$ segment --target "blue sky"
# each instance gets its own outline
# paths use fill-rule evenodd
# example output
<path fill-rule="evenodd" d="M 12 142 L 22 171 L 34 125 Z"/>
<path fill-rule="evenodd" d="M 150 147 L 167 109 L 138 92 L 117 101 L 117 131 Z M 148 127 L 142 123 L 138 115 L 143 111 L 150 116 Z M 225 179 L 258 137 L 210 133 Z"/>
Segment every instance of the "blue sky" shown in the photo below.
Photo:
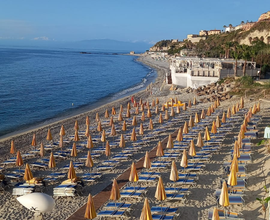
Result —
<path fill-rule="evenodd" d="M 187 1 L 179 0 L 138 0 L 134 1 L 130 0 L 81 0 L 77 1 L 65 0 L 50 0 L 46 1 L 28 0 L 24 1 L 20 0 L 5 1 L 0 1 L 0 40 L 7 39 L 37 40 L 44 41 L 75 41 L 97 39 L 110 39 L 135 42 L 135 41 L 154 42 L 164 39 L 178 39 L 183 40 L 187 34 L 196 34 L 202 29 L 208 30 L 213 29 L 223 29 L 223 25 L 227 25 L 231 24 L 236 25 L 243 21 L 257 21 L 260 15 L 270 10 L 270 0 L 264 0 L 255 1 L 247 0 L 229 0 L 225 1 L 215 0 L 191 0 Z"/>

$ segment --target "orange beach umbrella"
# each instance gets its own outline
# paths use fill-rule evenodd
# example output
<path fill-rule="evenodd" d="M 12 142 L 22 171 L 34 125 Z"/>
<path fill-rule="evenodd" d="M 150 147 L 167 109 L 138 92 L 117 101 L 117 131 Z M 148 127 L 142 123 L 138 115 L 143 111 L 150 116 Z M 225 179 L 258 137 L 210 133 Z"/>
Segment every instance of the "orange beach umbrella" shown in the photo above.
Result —
<path fill-rule="evenodd" d="M 149 127 L 148 128 L 149 130 L 153 130 L 153 122 L 151 118 L 149 122 Z"/>
<path fill-rule="evenodd" d="M 163 182 L 161 176 L 159 176 L 159 179 L 157 187 L 156 186 L 155 198 L 160 201 L 163 201 L 167 198 Z"/>
<path fill-rule="evenodd" d="M 36 134 L 34 132 L 31 145 L 35 147 L 37 145 L 36 142 Z"/>
<path fill-rule="evenodd" d="M 204 145 L 201 134 L 199 131 L 198 136 L 197 143 L 197 147 L 198 147 L 202 148 Z"/>
<path fill-rule="evenodd" d="M 212 220 L 220 220 L 218 210 L 215 206 L 213 212 Z"/>
<path fill-rule="evenodd" d="M 178 133 L 176 139 L 178 142 L 184 141 L 183 140 L 183 133 L 182 128 L 183 127 L 179 128 Z"/>
<path fill-rule="evenodd" d="M 87 156 L 87 158 L 85 164 L 86 167 L 91 167 L 89 168 L 93 167 L 94 163 L 93 165 L 93 162 L 90 151 L 88 151 Z"/>
<path fill-rule="evenodd" d="M 90 135 L 89 130 L 89 125 L 86 125 L 85 136 L 88 137 Z"/>
<path fill-rule="evenodd" d="M 62 124 L 59 135 L 62 136 L 66 135 L 65 134 L 65 130 L 63 125 Z"/>
<path fill-rule="evenodd" d="M 104 117 L 106 118 L 109 118 L 109 113 L 107 108 L 105 111 Z"/>
<path fill-rule="evenodd" d="M 170 180 L 174 182 L 178 181 L 179 179 L 179 177 L 176 165 L 174 160 L 173 159 L 171 167 Z"/>
<path fill-rule="evenodd" d="M 89 149 L 94 147 L 91 135 L 89 135 L 87 141 L 87 146 L 85 146 Z"/>
<path fill-rule="evenodd" d="M 130 174 L 129 179 L 130 182 L 137 182 L 139 179 L 135 164 L 134 161 L 131 166 Z"/>
<path fill-rule="evenodd" d="M 167 148 L 172 149 L 174 147 L 172 137 L 170 133 L 169 135 L 167 144 Z"/>
<path fill-rule="evenodd" d="M 156 156 L 160 157 L 165 155 L 164 154 L 164 153 L 161 142 L 160 140 L 158 143 L 156 154 Z"/>
<path fill-rule="evenodd" d="M 74 130 L 79 130 L 78 121 L 77 120 L 75 121 Z"/>
<path fill-rule="evenodd" d="M 120 199 L 121 198 L 120 191 L 118 186 L 117 181 L 115 178 L 113 181 L 110 197 L 110 200 L 116 201 Z"/>
<path fill-rule="evenodd" d="M 230 206 L 229 205 L 229 198 L 227 186 L 226 181 L 224 181 L 223 184 L 219 200 L 219 204 L 224 207 Z"/>
<path fill-rule="evenodd" d="M 187 134 L 189 132 L 188 127 L 188 125 L 186 121 L 185 121 L 183 129 L 183 134 Z"/>
<path fill-rule="evenodd" d="M 55 168 L 56 166 L 55 159 L 53 153 L 54 152 L 51 152 L 49 161 L 48 166 L 50 168 Z"/>
<path fill-rule="evenodd" d="M 136 133 L 135 128 L 135 126 L 132 131 L 132 133 L 130 139 L 130 140 L 134 142 L 137 141 Z"/>
<path fill-rule="evenodd" d="M 40 145 L 40 156 L 43 157 L 45 153 L 44 150 L 44 146 L 42 142 Z"/>
<path fill-rule="evenodd" d="M 10 154 L 15 154 L 15 147 L 14 140 L 11 140 L 11 143 Z"/>
<path fill-rule="evenodd" d="M 76 144 L 74 141 L 73 146 L 71 152 L 71 157 L 77 157 L 77 151 Z"/>
<path fill-rule="evenodd" d="M 52 136 L 51 131 L 52 130 L 48 129 L 46 140 L 51 141 L 52 140 Z"/>
<path fill-rule="evenodd" d="M 108 140 L 106 143 L 105 155 L 108 157 L 111 155 L 111 151 L 110 146 Z"/>
<path fill-rule="evenodd" d="M 25 171 L 23 179 L 26 181 L 31 181 L 29 180 L 33 179 L 33 175 L 31 171 L 28 163 L 26 163 Z"/>
<path fill-rule="evenodd" d="M 149 155 L 149 154 L 146 150 L 146 152 L 143 165 L 144 168 L 149 169 L 151 168 L 151 163 Z"/>
<path fill-rule="evenodd" d="M 90 126 L 90 121 L 89 116 L 86 116 L 86 126 Z"/>
<path fill-rule="evenodd" d="M 72 179 L 76 178 L 75 168 L 74 170 L 74 168 L 73 163 L 74 162 L 70 161 L 70 164 L 68 172 L 68 179 Z"/>
<path fill-rule="evenodd" d="M 127 129 L 126 121 L 124 119 L 122 127 L 122 131 L 126 131 Z"/>
<path fill-rule="evenodd" d="M 141 213 L 140 218 L 139 220 L 153 220 L 151 211 L 149 203 L 147 198 L 145 198 L 145 200 L 143 208 Z"/>
<path fill-rule="evenodd" d="M 191 140 L 190 145 L 189 151 L 189 155 L 192 157 L 196 156 L 196 152 L 194 142 L 195 141 Z"/>
<path fill-rule="evenodd" d="M 180 166 L 184 168 L 186 168 L 188 166 L 188 162 L 187 157 L 186 149 L 184 149 L 183 154 L 181 160 Z"/>
<path fill-rule="evenodd" d="M 119 145 L 119 147 L 124 148 L 125 146 L 125 141 L 124 136 L 125 135 L 121 134 Z"/>
<path fill-rule="evenodd" d="M 97 215 L 95 209 L 94 202 L 91 194 L 89 194 L 88 199 L 86 206 L 86 208 L 84 218 L 89 219 L 93 219 L 97 217 Z"/>
<path fill-rule="evenodd" d="M 20 166 L 19 167 L 23 165 L 23 162 L 22 157 L 20 151 L 17 151 L 16 164 L 16 166 Z"/>
<path fill-rule="evenodd" d="M 75 130 L 74 139 L 74 141 L 79 141 L 80 139 L 78 134 L 78 130 Z"/>

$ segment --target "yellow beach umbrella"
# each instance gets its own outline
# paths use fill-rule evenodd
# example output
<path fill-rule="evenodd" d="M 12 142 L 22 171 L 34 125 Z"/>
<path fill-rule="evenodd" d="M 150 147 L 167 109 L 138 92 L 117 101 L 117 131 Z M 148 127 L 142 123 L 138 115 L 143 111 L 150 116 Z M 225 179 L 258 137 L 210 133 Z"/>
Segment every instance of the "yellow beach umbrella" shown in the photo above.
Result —
<path fill-rule="evenodd" d="M 58 135 L 63 136 L 65 135 L 65 130 L 63 125 L 62 125 L 60 130 L 60 134 Z"/>
<path fill-rule="evenodd" d="M 148 128 L 149 130 L 153 130 L 153 122 L 151 118 L 149 122 L 149 127 Z"/>
<path fill-rule="evenodd" d="M 198 134 L 197 145 L 196 143 L 197 147 L 198 147 L 202 148 L 204 145 L 200 131 Z"/>
<path fill-rule="evenodd" d="M 92 168 L 94 164 L 92 159 L 90 151 L 88 151 L 87 156 L 87 158 L 85 164 L 86 167 Z"/>
<path fill-rule="evenodd" d="M 169 119 L 168 110 L 165 110 L 164 119 L 167 120 Z"/>
<path fill-rule="evenodd" d="M 235 104 L 234 106 L 233 104 L 231 111 L 232 115 L 236 114 Z"/>
<path fill-rule="evenodd" d="M 74 141 L 71 153 L 71 157 L 77 157 L 77 151 L 76 144 Z"/>
<path fill-rule="evenodd" d="M 213 105 L 210 106 L 211 113 L 214 113 L 215 112 L 215 108 L 217 108 Z"/>
<path fill-rule="evenodd" d="M 31 145 L 35 147 L 37 145 L 36 140 L 36 134 L 34 132 Z"/>
<path fill-rule="evenodd" d="M 197 123 L 201 122 L 200 121 L 199 117 L 196 111 L 194 122 Z"/>
<path fill-rule="evenodd" d="M 20 151 L 17 151 L 16 161 L 15 165 L 16 163 L 16 166 L 20 166 L 19 167 L 23 165 L 23 162 Z"/>
<path fill-rule="evenodd" d="M 231 116 L 231 112 L 230 108 L 228 108 L 227 113 L 227 118 L 230 118 Z"/>
<path fill-rule="evenodd" d="M 26 163 L 25 171 L 23 179 L 26 181 L 31 181 L 29 180 L 33 179 L 33 175 L 31 171 L 28 163 Z"/>
<path fill-rule="evenodd" d="M 143 123 L 140 123 L 139 135 L 143 135 L 144 133 Z"/>
<path fill-rule="evenodd" d="M 94 147 L 91 135 L 89 135 L 87 141 L 87 146 L 85 146 L 89 149 L 93 148 Z"/>
<path fill-rule="evenodd" d="M 141 213 L 140 218 L 139 220 L 153 220 L 151 211 L 148 200 L 146 197 L 145 200 L 143 208 Z"/>
<path fill-rule="evenodd" d="M 187 134 L 189 132 L 188 127 L 188 125 L 186 121 L 185 121 L 183 129 L 183 134 Z"/>
<path fill-rule="evenodd" d="M 213 121 L 211 131 L 212 134 L 216 134 L 217 133 L 217 129 L 215 121 Z"/>
<path fill-rule="evenodd" d="M 173 159 L 171 167 L 170 180 L 174 182 L 178 181 L 179 179 L 179 177 L 176 165 L 174 160 Z"/>
<path fill-rule="evenodd" d="M 233 156 L 233 160 L 232 160 L 230 169 L 231 171 L 233 166 L 234 166 L 237 173 L 238 171 L 239 173 L 238 161 L 237 156 L 235 153 Z"/>
<path fill-rule="evenodd" d="M 194 125 L 194 121 L 192 115 L 190 115 L 190 117 L 188 125 L 191 129 Z"/>
<path fill-rule="evenodd" d="M 124 148 L 125 146 L 125 141 L 124 136 L 125 135 L 121 134 L 119 145 L 119 147 Z"/>
<path fill-rule="evenodd" d="M 193 105 L 197 105 L 197 101 L 195 96 L 193 100 Z"/>
<path fill-rule="evenodd" d="M 46 140 L 51 141 L 52 140 L 52 136 L 51 131 L 52 130 L 48 129 Z"/>
<path fill-rule="evenodd" d="M 40 156 L 43 157 L 45 153 L 44 150 L 44 146 L 42 142 L 40 145 Z"/>
<path fill-rule="evenodd" d="M 120 191 L 118 186 L 117 181 L 115 178 L 113 181 L 110 197 L 110 200 L 116 201 L 120 199 L 121 198 Z"/>
<path fill-rule="evenodd" d="M 89 116 L 86 116 L 86 126 L 90 126 L 90 121 Z"/>
<path fill-rule="evenodd" d="M 160 140 L 158 143 L 156 154 L 156 156 L 160 157 L 165 155 L 164 154 L 164 153 L 161 142 Z"/>
<path fill-rule="evenodd" d="M 74 170 L 74 168 L 73 163 L 74 162 L 70 161 L 70 164 L 68 172 L 68 179 L 72 179 L 76 178 L 75 168 Z"/>
<path fill-rule="evenodd" d="M 124 119 L 122 127 L 122 131 L 126 131 L 127 129 L 126 121 Z"/>
<path fill-rule="evenodd" d="M 145 121 L 145 114 L 143 110 L 141 116 L 141 121 Z"/>
<path fill-rule="evenodd" d="M 49 161 L 48 166 L 50 168 L 55 168 L 56 166 L 55 159 L 53 153 L 54 152 L 51 152 Z"/>
<path fill-rule="evenodd" d="M 206 114 L 207 116 L 211 116 L 211 108 L 209 107 Z"/>
<path fill-rule="evenodd" d="M 123 111 L 123 106 L 121 104 L 120 107 L 119 111 L 122 113 Z"/>
<path fill-rule="evenodd" d="M 113 125 L 112 123 L 110 135 L 113 136 L 117 135 L 116 134 L 116 131 L 114 123 Z"/>
<path fill-rule="evenodd" d="M 156 186 L 155 198 L 160 201 L 163 201 L 167 198 L 163 182 L 161 176 L 159 176 L 159 179 L 157 187 Z"/>
<path fill-rule="evenodd" d="M 155 114 L 159 114 L 159 109 L 157 105 L 155 109 Z"/>
<path fill-rule="evenodd" d="M 227 186 L 226 181 L 224 181 L 223 184 L 221 191 L 220 197 L 219 200 L 219 204 L 224 207 L 230 206 L 229 205 L 229 198 Z"/>
<path fill-rule="evenodd" d="M 239 103 L 237 103 L 236 106 L 236 112 L 240 111 L 239 110 Z"/>
<path fill-rule="evenodd" d="M 207 126 L 205 127 L 204 140 L 207 141 L 211 140 L 210 134 Z"/>
<path fill-rule="evenodd" d="M 147 117 L 150 118 L 152 117 L 151 110 L 149 108 L 147 112 Z"/>
<path fill-rule="evenodd" d="M 191 102 L 189 99 L 188 103 L 188 107 L 191 108 L 192 107 Z"/>
<path fill-rule="evenodd" d="M 167 144 L 167 148 L 172 149 L 174 147 L 172 137 L 170 133 L 169 135 Z"/>
<path fill-rule="evenodd" d="M 109 113 L 107 108 L 105 111 L 104 117 L 106 118 L 109 118 Z"/>
<path fill-rule="evenodd" d="M 163 122 L 162 114 L 160 113 L 159 119 L 159 123 L 162 124 Z"/>
<path fill-rule="evenodd" d="M 213 108 L 216 109 L 217 107 L 217 103 L 215 99 Z"/>
<path fill-rule="evenodd" d="M 218 209 L 215 207 L 213 211 L 213 215 L 211 220 L 220 220 L 219 216 Z"/>
<path fill-rule="evenodd" d="M 186 103 L 183 103 L 183 111 L 186 111 L 187 108 Z"/>
<path fill-rule="evenodd" d="M 135 164 L 134 161 L 131 166 L 130 174 L 129 177 L 129 181 L 132 182 L 137 182 L 139 179 Z"/>
<path fill-rule="evenodd" d="M 106 133 L 104 129 L 102 132 L 101 138 L 101 142 L 104 142 L 102 143 L 106 142 Z"/>
<path fill-rule="evenodd" d="M 79 130 L 78 121 L 77 120 L 75 121 L 74 130 Z"/>
<path fill-rule="evenodd" d="M 14 140 L 11 140 L 11 143 L 10 154 L 15 154 L 15 147 Z"/>
<path fill-rule="evenodd" d="M 254 104 L 252 110 L 252 114 L 256 114 L 257 110 L 257 108 L 256 104 Z"/>
<path fill-rule="evenodd" d="M 111 116 L 109 124 L 109 126 L 112 126 L 114 123 L 113 116 Z"/>
<path fill-rule="evenodd" d="M 256 112 L 260 112 L 260 101 L 257 105 L 257 109 Z"/>
<path fill-rule="evenodd" d="M 220 128 L 221 126 L 221 124 L 219 116 L 217 114 L 216 121 L 216 127 Z"/>
<path fill-rule="evenodd" d="M 126 117 L 129 118 L 131 117 L 130 111 L 131 110 L 127 108 Z"/>
<path fill-rule="evenodd" d="M 241 97 L 240 102 L 240 108 L 244 108 L 244 101 L 243 97 Z"/>
<path fill-rule="evenodd" d="M 89 125 L 86 125 L 85 136 L 88 137 L 90 135 L 89 130 Z"/>
<path fill-rule="evenodd" d="M 122 112 L 120 111 L 119 110 L 118 121 L 123 121 Z"/>
<path fill-rule="evenodd" d="M 135 126 L 132 131 L 132 133 L 130 139 L 130 140 L 134 142 L 137 141 L 136 133 L 135 128 Z"/>
<path fill-rule="evenodd" d="M 101 121 L 98 121 L 97 130 L 99 132 L 101 132 L 103 130 L 102 127 Z"/>
<path fill-rule="evenodd" d="M 149 155 L 149 154 L 146 150 L 146 152 L 143 165 L 144 168 L 149 169 L 151 168 L 151 163 Z"/>
<path fill-rule="evenodd" d="M 237 154 L 236 155 L 238 159 L 240 157 L 240 153 L 239 148 L 238 141 L 235 141 L 233 154 Z"/>
<path fill-rule="evenodd" d="M 60 136 L 59 145 L 60 148 L 62 149 L 64 147 L 63 136 Z"/>
<path fill-rule="evenodd" d="M 87 219 L 93 219 L 97 217 L 96 211 L 95 208 L 93 199 L 91 194 L 89 194 L 88 199 L 86 206 L 86 208 L 84 218 Z"/>
<path fill-rule="evenodd" d="M 225 112 L 223 112 L 222 121 L 222 123 L 226 123 L 226 116 Z"/>
<path fill-rule="evenodd" d="M 112 107 L 112 112 L 111 113 L 112 115 L 116 115 L 116 112 L 114 107 Z"/>
<path fill-rule="evenodd" d="M 171 110 L 170 116 L 173 117 L 175 116 L 175 114 L 173 106 L 172 105 Z"/>
<path fill-rule="evenodd" d="M 181 112 L 180 107 L 178 104 L 176 108 L 176 113 L 179 114 Z"/>
<path fill-rule="evenodd" d="M 232 168 L 230 172 L 230 174 L 228 178 L 228 185 L 232 186 L 232 187 L 237 185 L 237 180 L 236 171 L 236 167 L 234 166 L 232 166 Z"/>
<path fill-rule="evenodd" d="M 191 140 L 189 149 L 189 153 L 188 154 L 192 157 L 196 156 L 196 154 L 195 145 L 193 140 Z"/>
<path fill-rule="evenodd" d="M 156 103 L 158 106 L 159 102 L 159 99 L 157 97 L 156 99 Z"/>
<path fill-rule="evenodd" d="M 218 98 L 217 101 L 217 106 L 220 106 L 220 102 Z"/>
<path fill-rule="evenodd" d="M 184 141 L 183 140 L 183 133 L 182 128 L 183 127 L 179 128 L 178 133 L 176 139 L 178 142 Z"/>
<path fill-rule="evenodd" d="M 180 166 L 184 168 L 186 168 L 188 166 L 188 162 L 186 148 L 185 150 L 184 148 L 183 153 L 181 160 Z"/>
<path fill-rule="evenodd" d="M 74 141 L 79 141 L 80 139 L 78 134 L 78 130 L 75 130 L 74 139 Z"/>
<path fill-rule="evenodd" d="M 203 108 L 201 114 L 200 118 L 203 119 L 205 118 L 205 112 Z"/>
<path fill-rule="evenodd" d="M 165 105 L 162 105 L 161 107 L 161 111 L 163 111 L 164 113 L 165 109 Z"/>
<path fill-rule="evenodd" d="M 111 151 L 110 146 L 108 140 L 106 143 L 105 155 L 108 157 L 111 155 Z"/>
<path fill-rule="evenodd" d="M 137 123 L 136 116 L 133 116 L 132 125 L 133 126 L 137 126 Z"/>

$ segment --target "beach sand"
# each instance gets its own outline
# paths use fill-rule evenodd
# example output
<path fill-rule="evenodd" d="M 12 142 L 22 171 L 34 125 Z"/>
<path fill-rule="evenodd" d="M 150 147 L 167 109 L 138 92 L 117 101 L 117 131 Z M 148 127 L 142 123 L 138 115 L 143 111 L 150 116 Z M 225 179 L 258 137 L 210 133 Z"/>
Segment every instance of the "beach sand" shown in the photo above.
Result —
<path fill-rule="evenodd" d="M 205 168 L 198 175 L 199 177 L 196 185 L 190 187 L 189 194 L 184 201 L 172 202 L 163 201 L 163 206 L 179 207 L 180 217 L 175 219 L 207 219 L 208 209 L 213 207 L 217 204 L 214 194 L 215 190 L 220 188 L 220 178 L 226 177 L 222 168 L 222 164 L 229 159 L 233 142 L 233 136 L 239 132 L 239 128 L 234 128 L 231 133 L 227 135 L 222 143 L 222 149 L 218 152 L 214 153 L 210 161 L 206 163 Z M 252 148 L 252 154 L 253 162 L 247 165 L 248 174 L 247 185 L 244 195 L 245 204 L 240 206 L 230 206 L 228 210 L 241 213 L 244 219 L 263 219 L 263 214 L 260 204 L 256 199 L 258 197 L 267 196 L 263 189 L 264 186 L 269 187 L 270 158 L 264 145 L 260 146 L 254 145 L 262 139 L 265 126 L 270 125 L 270 119 L 267 115 L 270 105 L 266 102 L 261 104 L 261 111 L 257 114 L 261 115 L 262 119 L 258 126 L 259 132 L 259 138 L 256 139 Z M 101 121 L 105 121 L 104 113 L 107 108 L 110 113 L 113 106 L 116 108 L 117 114 L 114 118 L 115 124 L 121 126 L 123 122 L 117 122 L 118 111 L 121 103 L 124 108 L 124 114 L 125 116 L 126 106 L 130 100 L 129 96 L 85 113 L 18 135 L 14 137 L 6 138 L 0 142 L 1 156 L 0 163 L 10 157 L 9 153 L 11 138 L 15 141 L 16 149 L 22 152 L 28 152 L 30 148 L 33 133 L 36 133 L 38 145 L 43 141 L 45 142 L 48 128 L 50 128 L 54 140 L 58 140 L 61 125 L 64 125 L 66 132 L 66 137 L 70 135 L 74 135 L 74 121 L 78 120 L 80 131 L 85 131 L 85 116 L 89 116 L 92 125 L 95 128 L 90 131 L 91 135 L 100 134 L 95 131 L 96 126 L 95 117 L 97 111 L 101 117 Z M 179 123 L 172 123 L 170 128 L 165 133 L 152 139 L 138 153 L 133 156 L 131 160 L 123 162 L 111 171 L 104 172 L 102 179 L 94 183 L 86 184 L 80 196 L 71 197 L 55 198 L 56 205 L 53 211 L 44 215 L 44 219 L 66 219 L 70 216 L 86 203 L 88 194 L 97 195 L 104 189 L 109 186 L 114 178 L 116 178 L 129 169 L 132 161 L 138 162 L 144 156 L 146 151 L 150 151 L 157 146 L 158 140 L 164 140 L 164 144 L 169 133 L 174 133 L 179 127 Z M 177 97 L 181 101 L 186 102 L 196 97 L 193 93 L 187 93 L 181 90 L 173 91 L 168 90 L 170 86 L 164 84 L 165 73 L 168 67 L 167 63 L 159 61 L 155 61 L 148 57 L 140 56 L 139 61 L 157 69 L 158 76 L 155 82 L 152 86 L 152 94 L 150 97 L 150 90 L 141 91 L 134 95 L 136 101 L 139 101 L 140 97 L 143 101 L 147 100 L 151 103 L 153 99 L 159 98 L 160 103 L 165 103 L 168 99 Z M 12 187 L 1 192 L 0 203 L 0 219 L 33 219 L 33 213 L 22 206 L 12 194 Z M 134 205 L 128 215 L 130 219 L 139 219 L 143 204 L 143 200 L 139 201 L 132 201 Z M 150 201 L 150 206 L 160 204 L 154 198 L 156 183 L 150 183 L 147 195 Z M 219 109 L 227 110 L 228 107 L 239 102 L 239 97 L 235 97 L 222 103 Z M 43 192 L 52 195 L 54 186 L 59 185 L 61 181 L 47 185 Z M 161 174 L 164 184 L 168 184 L 170 169 L 166 169 Z M 42 176 L 52 172 L 50 170 L 40 171 L 36 169 L 32 171 L 35 176 Z M 69 160 L 56 160 L 57 166 L 55 173 L 61 167 L 69 163 Z M 245 102 L 245 107 L 248 108 L 258 101 L 249 98 Z M 211 103 L 201 103 L 196 106 L 197 109 L 205 109 L 209 107 Z M 107 158 L 103 155 L 98 159 L 94 161 L 95 165 L 100 164 Z M 89 172 L 89 168 L 83 168 L 75 171 L 79 173 Z M 77 155 L 79 156 L 85 156 L 87 149 Z M 108 134 L 110 130 L 108 124 L 104 127 Z M 122 150 L 117 148 L 112 150 L 114 154 Z M 28 159 L 28 163 L 32 162 L 36 159 Z M 158 115 L 153 114 L 153 118 L 158 118 Z M 131 145 L 131 141 L 127 141 L 127 145 Z M 127 129 L 133 129 L 130 124 Z M 108 137 L 109 142 L 114 138 Z M 179 167 L 179 160 L 176 165 Z M 149 122 L 148 118 L 145 124 Z M 45 154 L 48 156 L 49 152 Z"/>

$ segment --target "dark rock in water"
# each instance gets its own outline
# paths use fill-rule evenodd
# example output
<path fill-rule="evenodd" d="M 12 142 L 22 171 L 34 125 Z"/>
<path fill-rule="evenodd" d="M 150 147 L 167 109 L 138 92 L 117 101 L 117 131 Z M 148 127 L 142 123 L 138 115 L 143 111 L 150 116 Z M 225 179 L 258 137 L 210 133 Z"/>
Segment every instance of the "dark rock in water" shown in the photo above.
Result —
<path fill-rule="evenodd" d="M 92 54 L 89 52 L 79 52 L 82 54 Z"/>

